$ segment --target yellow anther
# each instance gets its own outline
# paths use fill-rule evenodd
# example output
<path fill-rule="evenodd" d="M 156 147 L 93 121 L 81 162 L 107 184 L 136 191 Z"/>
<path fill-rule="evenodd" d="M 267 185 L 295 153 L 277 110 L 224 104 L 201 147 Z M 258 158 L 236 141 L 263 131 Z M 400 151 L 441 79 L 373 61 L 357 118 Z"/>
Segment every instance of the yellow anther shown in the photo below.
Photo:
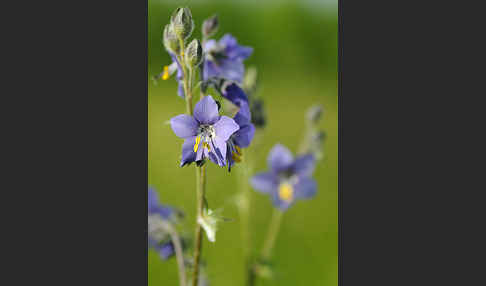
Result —
<path fill-rule="evenodd" d="M 194 152 L 197 152 L 198 148 L 201 138 L 198 136 L 195 141 L 196 141 L 194 147 Z"/>
<path fill-rule="evenodd" d="M 238 155 L 242 156 L 242 151 L 240 147 L 235 145 L 235 148 Z"/>
<path fill-rule="evenodd" d="M 170 75 L 169 74 L 169 68 L 166 64 L 166 66 L 164 66 L 163 71 L 161 78 L 164 80 L 165 80 L 169 79 Z"/>
<path fill-rule="evenodd" d="M 203 147 L 207 148 L 208 150 L 209 153 L 210 151 L 210 146 L 207 142 L 203 142 Z"/>
<path fill-rule="evenodd" d="M 280 199 L 285 200 L 283 201 L 290 202 L 293 198 L 293 189 L 292 185 L 288 184 L 289 183 L 284 183 L 280 185 L 279 190 L 279 195 Z"/>
<path fill-rule="evenodd" d="M 232 153 L 232 158 L 235 162 L 240 163 L 241 161 L 241 156 L 235 152 Z"/>

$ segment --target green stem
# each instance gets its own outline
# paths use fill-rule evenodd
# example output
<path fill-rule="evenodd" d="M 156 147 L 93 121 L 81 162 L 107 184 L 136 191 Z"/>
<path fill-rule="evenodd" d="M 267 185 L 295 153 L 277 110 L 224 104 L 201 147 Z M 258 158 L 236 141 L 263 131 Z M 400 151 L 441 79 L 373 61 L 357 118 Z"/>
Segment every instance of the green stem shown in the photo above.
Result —
<path fill-rule="evenodd" d="M 249 175 L 251 172 L 251 160 L 250 151 L 248 150 L 242 160 L 239 167 L 236 169 L 239 174 L 238 179 L 239 179 L 240 193 L 238 200 L 238 206 L 239 214 L 241 222 L 241 236 L 243 248 L 243 254 L 245 262 L 245 268 L 247 275 L 247 285 L 252 285 L 250 281 L 252 280 L 253 271 L 252 248 L 252 243 L 250 233 L 250 217 L 251 195 L 251 190 L 249 184 Z"/>
<path fill-rule="evenodd" d="M 193 113 L 192 98 L 192 89 L 191 74 L 188 70 L 185 63 L 185 56 L 184 52 L 185 48 L 184 41 L 180 36 L 179 40 L 180 44 L 180 49 L 179 62 L 183 72 L 183 84 L 184 92 L 186 103 L 186 113 L 190 115 L 194 114 Z"/>
<path fill-rule="evenodd" d="M 165 227 L 169 234 L 171 238 L 172 244 L 173 242 L 177 262 L 178 266 L 179 277 L 179 281 L 181 286 L 185 286 L 187 285 L 186 280 L 186 274 L 184 260 L 182 247 L 179 235 L 178 236 L 177 232 L 171 224 L 167 222 L 165 222 Z"/>
<path fill-rule="evenodd" d="M 261 257 L 265 261 L 269 260 L 279 229 L 281 224 L 281 220 L 283 215 L 283 212 L 276 208 L 274 208 L 274 209 L 269 229 L 263 248 Z"/>
<path fill-rule="evenodd" d="M 193 286 L 198 286 L 200 261 L 202 245 L 202 230 L 201 225 L 197 222 L 197 218 L 202 217 L 203 213 L 205 197 L 206 177 L 206 166 L 204 165 L 200 167 L 196 167 L 197 187 L 197 214 L 195 232 L 195 237 L 194 260 L 194 269 L 192 283 Z"/>
<path fill-rule="evenodd" d="M 275 243 L 276 238 L 278 234 L 281 222 L 283 216 L 283 212 L 276 208 L 275 208 L 273 212 L 269 228 L 264 244 L 260 258 L 256 261 L 248 265 L 247 280 L 247 286 L 254 286 L 256 282 L 257 278 L 257 273 L 256 273 L 258 266 L 259 268 L 259 263 L 267 263 L 271 257 L 271 253 Z"/>

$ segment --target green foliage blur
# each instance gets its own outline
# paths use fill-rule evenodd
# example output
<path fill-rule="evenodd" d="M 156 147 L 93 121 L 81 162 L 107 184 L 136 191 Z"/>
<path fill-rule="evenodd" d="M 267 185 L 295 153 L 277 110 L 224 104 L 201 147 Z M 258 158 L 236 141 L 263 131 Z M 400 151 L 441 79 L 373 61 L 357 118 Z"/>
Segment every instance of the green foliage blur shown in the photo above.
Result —
<path fill-rule="evenodd" d="M 185 111 L 185 101 L 177 96 L 177 84 L 173 78 L 154 84 L 151 77 L 161 72 L 163 66 L 170 63 L 170 59 L 162 44 L 162 31 L 172 12 L 179 5 L 187 5 L 191 10 L 196 26 L 192 37 L 201 38 L 201 25 L 204 19 L 214 14 L 219 15 L 220 25 L 216 40 L 226 33 L 234 35 L 240 44 L 252 46 L 255 52 L 244 64 L 257 66 L 260 83 L 259 93 L 265 100 L 268 121 L 259 150 L 252 150 L 256 155 L 255 168 L 257 172 L 266 170 L 266 157 L 270 149 L 277 143 L 283 143 L 295 153 L 304 134 L 305 112 L 312 105 L 321 104 L 325 110 L 321 126 L 328 136 L 324 144 L 324 158 L 317 166 L 314 176 L 318 184 L 318 194 L 313 200 L 299 201 L 285 213 L 273 253 L 275 280 L 259 280 L 258 285 L 331 285 L 337 285 L 338 267 L 337 183 L 338 179 L 337 129 L 337 46 L 338 36 L 337 5 L 322 5 L 315 1 L 164 1 L 148 0 L 148 129 L 148 183 L 158 191 L 162 202 L 181 209 L 186 215 L 180 230 L 192 240 L 195 221 L 196 198 L 195 191 L 195 171 L 193 166 L 179 168 L 182 139 L 176 137 L 167 123 L 170 118 Z M 245 278 L 242 241 L 237 209 L 231 199 L 237 194 L 237 170 L 228 171 L 209 163 L 207 171 L 207 198 L 212 209 L 221 209 L 224 216 L 234 220 L 221 224 L 214 243 L 203 241 L 203 259 L 207 266 L 206 270 L 211 286 L 244 285 Z M 272 211 L 272 206 L 268 196 L 252 191 L 251 236 L 255 253 L 260 252 Z M 174 258 L 163 262 L 156 253 L 150 250 L 148 260 L 149 286 L 164 285 L 178 285 L 177 265 Z"/>

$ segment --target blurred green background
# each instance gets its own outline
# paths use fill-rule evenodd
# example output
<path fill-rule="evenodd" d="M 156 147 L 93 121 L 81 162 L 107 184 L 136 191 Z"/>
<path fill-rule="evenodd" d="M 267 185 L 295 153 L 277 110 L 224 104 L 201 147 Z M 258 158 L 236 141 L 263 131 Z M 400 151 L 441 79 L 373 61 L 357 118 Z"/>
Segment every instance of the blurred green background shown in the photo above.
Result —
<path fill-rule="evenodd" d="M 258 285 L 337 285 L 338 269 L 338 219 L 337 184 L 338 180 L 337 127 L 337 43 L 338 37 L 337 0 L 307 1 L 264 0 L 256 1 L 174 1 L 148 0 L 148 184 L 156 188 L 163 202 L 183 210 L 186 215 L 182 228 L 192 239 L 196 207 L 194 166 L 179 168 L 180 151 L 182 140 L 175 136 L 166 122 L 172 117 L 185 111 L 184 101 L 176 95 L 177 84 L 173 78 L 167 81 L 160 81 L 155 86 L 150 77 L 162 71 L 162 66 L 170 63 L 170 59 L 161 42 L 163 28 L 173 10 L 180 5 L 190 6 L 196 26 L 193 36 L 200 38 L 201 25 L 204 19 L 218 13 L 221 28 L 215 38 L 219 39 L 226 32 L 235 36 L 240 44 L 252 46 L 255 53 L 244 63 L 257 66 L 260 83 L 259 93 L 265 100 L 268 121 L 256 160 L 256 171 L 266 171 L 266 156 L 273 145 L 280 142 L 296 152 L 304 131 L 304 116 L 307 108 L 314 104 L 324 105 L 325 113 L 321 125 L 328 135 L 324 147 L 325 159 L 318 164 L 314 175 L 318 183 L 318 194 L 313 200 L 298 202 L 286 212 L 273 252 L 274 269 L 276 276 L 274 280 L 259 280 Z M 203 246 L 203 258 L 207 264 L 207 273 L 211 286 L 244 285 L 244 264 L 237 208 L 231 202 L 231 197 L 237 193 L 237 172 L 229 172 L 210 163 L 208 169 L 207 197 L 211 208 L 222 208 L 224 216 L 234 220 L 220 225 L 216 238 L 216 243 L 209 243 L 205 238 Z M 273 208 L 268 197 L 252 191 L 251 235 L 256 249 L 260 251 Z M 149 250 L 148 265 L 148 285 L 179 285 L 175 259 L 163 262 L 155 252 Z"/>

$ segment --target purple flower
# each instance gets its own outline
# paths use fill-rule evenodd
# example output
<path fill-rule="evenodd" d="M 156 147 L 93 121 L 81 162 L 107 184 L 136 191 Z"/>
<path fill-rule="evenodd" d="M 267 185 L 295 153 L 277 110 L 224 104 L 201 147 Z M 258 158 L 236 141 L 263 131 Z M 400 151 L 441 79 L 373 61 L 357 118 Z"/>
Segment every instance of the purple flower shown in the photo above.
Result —
<path fill-rule="evenodd" d="M 176 79 L 178 83 L 178 95 L 183 98 L 185 97 L 184 93 L 183 80 L 183 76 L 184 76 L 183 72 L 182 67 L 177 58 L 175 54 L 169 53 L 172 59 L 172 64 L 168 66 L 164 66 L 163 71 L 160 75 L 160 77 L 164 80 L 165 80 L 169 79 L 171 75 L 177 71 L 176 78 Z"/>
<path fill-rule="evenodd" d="M 155 190 L 149 187 L 148 192 L 148 243 L 149 247 L 154 249 L 164 260 L 169 258 L 175 254 L 174 247 L 163 226 L 163 220 L 167 220 L 172 219 L 173 209 L 167 206 L 160 204 L 158 196 Z"/>
<path fill-rule="evenodd" d="M 203 79 L 207 80 L 212 77 L 220 77 L 236 81 L 240 83 L 242 82 L 244 74 L 244 66 L 243 61 L 251 55 L 254 48 L 238 45 L 237 41 L 231 34 L 226 34 L 217 42 L 214 40 L 208 40 L 203 47 L 206 55 L 203 70 Z"/>
<path fill-rule="evenodd" d="M 252 177 L 251 182 L 252 187 L 258 191 L 270 195 L 272 199 L 274 206 L 284 211 L 290 207 L 297 199 L 307 199 L 312 197 L 316 194 L 317 188 L 316 182 L 310 177 L 313 172 L 315 164 L 315 159 L 313 155 L 303 155 L 294 159 L 290 151 L 282 145 L 278 144 L 270 151 L 267 161 L 270 171 L 258 174 Z"/>
<path fill-rule="evenodd" d="M 230 138 L 227 143 L 228 149 L 226 153 L 227 155 L 228 170 L 230 171 L 232 166 L 237 162 L 241 161 L 242 152 L 241 148 L 245 148 L 249 146 L 254 136 L 255 131 L 255 127 L 251 122 L 251 118 L 246 116 L 244 111 L 243 113 L 241 109 L 240 110 L 233 119 L 239 125 L 239 130 L 234 133 Z"/>
<path fill-rule="evenodd" d="M 182 148 L 182 153 L 181 166 L 194 162 L 198 162 L 208 158 L 212 161 L 220 166 L 225 166 L 226 162 L 227 141 L 233 133 L 239 129 L 238 124 L 230 117 L 219 115 L 218 106 L 212 97 L 208 95 L 196 104 L 194 110 L 194 116 L 183 114 L 173 117 L 170 121 L 172 129 L 178 137 L 185 139 Z"/>
<path fill-rule="evenodd" d="M 172 241 L 165 242 L 163 243 L 159 243 L 154 240 L 149 238 L 149 247 L 153 248 L 160 255 L 162 259 L 166 260 L 175 255 L 175 250 Z"/>
<path fill-rule="evenodd" d="M 244 116 L 248 118 L 251 118 L 250 110 L 249 106 L 248 97 L 240 86 L 233 82 L 233 83 L 226 84 L 225 83 L 221 89 L 221 92 L 222 96 L 239 108 L 239 112 Z"/>
<path fill-rule="evenodd" d="M 156 214 L 160 215 L 162 218 L 167 220 L 170 219 L 173 213 L 173 209 L 171 207 L 165 206 L 159 203 L 159 201 L 158 196 L 156 192 L 153 188 L 149 187 L 148 190 L 148 213 L 149 215 Z"/>

